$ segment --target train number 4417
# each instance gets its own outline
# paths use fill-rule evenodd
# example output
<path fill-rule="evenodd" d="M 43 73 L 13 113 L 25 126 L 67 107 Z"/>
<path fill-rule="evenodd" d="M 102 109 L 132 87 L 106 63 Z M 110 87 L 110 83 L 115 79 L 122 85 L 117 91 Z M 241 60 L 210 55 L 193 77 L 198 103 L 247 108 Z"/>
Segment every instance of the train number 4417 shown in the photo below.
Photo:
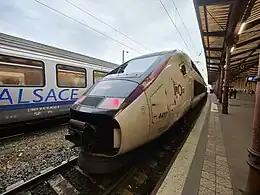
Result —
<path fill-rule="evenodd" d="M 160 113 L 158 118 L 161 119 L 161 118 L 165 118 L 167 116 L 168 112 L 167 111 L 165 112 Z"/>

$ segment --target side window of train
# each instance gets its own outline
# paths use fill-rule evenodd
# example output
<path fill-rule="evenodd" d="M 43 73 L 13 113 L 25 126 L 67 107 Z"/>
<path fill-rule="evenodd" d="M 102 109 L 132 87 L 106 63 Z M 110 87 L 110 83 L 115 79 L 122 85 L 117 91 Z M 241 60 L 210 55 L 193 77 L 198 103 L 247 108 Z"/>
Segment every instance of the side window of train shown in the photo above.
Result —
<path fill-rule="evenodd" d="M 107 75 L 114 74 L 115 74 L 119 71 L 118 70 L 123 66 L 121 65 L 119 66 L 115 69 L 109 72 Z"/>
<path fill-rule="evenodd" d="M 196 73 L 197 72 L 202 78 L 202 76 L 200 72 L 197 68 L 195 64 L 194 64 L 192 60 L 191 61 L 192 67 Z"/>
<path fill-rule="evenodd" d="M 187 73 L 186 68 L 183 62 L 181 65 L 180 63 L 180 69 L 184 77 Z"/>
<path fill-rule="evenodd" d="M 85 88 L 87 84 L 86 79 L 86 69 L 84 68 L 77 67 L 59 64 L 56 65 L 57 84 L 58 87 L 75 88 Z"/>
<path fill-rule="evenodd" d="M 9 86 L 16 87 L 20 86 L 29 87 L 35 86 L 42 87 L 45 85 L 44 64 L 42 61 L 35 60 L 22 58 L 13 56 L 9 56 L 0 54 L 0 86 Z"/>
<path fill-rule="evenodd" d="M 94 84 L 100 80 L 107 75 L 107 72 L 95 70 L 93 72 L 93 84 Z"/>

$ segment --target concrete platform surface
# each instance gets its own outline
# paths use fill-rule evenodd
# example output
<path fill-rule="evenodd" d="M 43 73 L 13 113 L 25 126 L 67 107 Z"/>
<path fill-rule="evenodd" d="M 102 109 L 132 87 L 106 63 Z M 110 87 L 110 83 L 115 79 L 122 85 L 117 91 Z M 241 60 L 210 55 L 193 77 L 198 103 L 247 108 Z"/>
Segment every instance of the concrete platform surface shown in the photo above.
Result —
<path fill-rule="evenodd" d="M 246 185 L 248 170 L 248 166 L 246 162 L 248 153 L 247 149 L 250 145 L 251 141 L 251 137 L 254 103 L 254 96 L 241 94 L 238 94 L 236 99 L 229 99 L 229 114 L 225 115 L 221 113 L 222 105 L 218 103 L 215 95 L 209 94 L 208 100 L 200 116 L 190 134 L 187 140 L 169 171 L 162 184 L 157 192 L 158 195 L 210 195 L 242 195 L 239 189 L 244 190 Z"/>
<path fill-rule="evenodd" d="M 246 186 L 247 178 L 249 167 L 246 162 L 248 158 L 248 153 L 247 149 L 250 147 L 252 139 L 252 128 L 253 122 L 254 104 L 255 96 L 253 95 L 238 94 L 237 99 L 229 99 L 229 114 L 227 115 L 220 113 L 220 122 L 223 135 L 224 139 L 224 143 L 226 150 L 230 172 L 231 172 L 231 177 L 232 183 L 234 190 L 234 195 L 241 195 L 240 189 L 244 190 Z M 219 108 L 223 108 L 221 104 L 218 104 Z"/>
<path fill-rule="evenodd" d="M 185 143 L 171 167 L 168 173 L 159 189 L 156 194 L 161 195 L 178 195 L 182 193 L 187 177 L 197 149 L 198 144 L 205 121 L 207 121 L 207 117 L 209 112 L 210 106 L 210 99 L 209 97 L 202 111 Z"/>

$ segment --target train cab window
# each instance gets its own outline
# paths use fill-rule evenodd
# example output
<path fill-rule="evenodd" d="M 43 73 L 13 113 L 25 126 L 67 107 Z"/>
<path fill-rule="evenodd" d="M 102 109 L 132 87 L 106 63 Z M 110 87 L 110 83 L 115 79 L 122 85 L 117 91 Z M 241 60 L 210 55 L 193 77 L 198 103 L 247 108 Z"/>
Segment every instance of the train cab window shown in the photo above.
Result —
<path fill-rule="evenodd" d="M 107 72 L 95 70 L 93 72 L 93 83 L 95 83 L 102 79 L 102 78 L 106 76 Z"/>
<path fill-rule="evenodd" d="M 186 68 L 184 64 L 181 64 L 180 67 L 180 69 L 184 77 L 187 73 Z"/>
<path fill-rule="evenodd" d="M 86 86 L 86 69 L 78 67 L 76 67 L 65 65 L 58 64 L 56 65 L 57 75 L 57 83 L 58 87 L 75 88 L 85 88 Z"/>
<path fill-rule="evenodd" d="M 154 56 L 142 58 L 139 58 L 131 60 L 123 64 L 116 69 L 111 72 L 110 74 L 121 73 L 143 73 L 151 67 L 158 58 L 160 56 L 158 55 Z"/>
<path fill-rule="evenodd" d="M 0 54 L 0 86 L 10 86 L 14 87 L 19 86 L 29 87 L 34 86 L 39 86 L 43 87 L 45 85 L 44 72 L 44 63 L 40 61 L 22 58 L 18 57 L 3 55 Z"/>

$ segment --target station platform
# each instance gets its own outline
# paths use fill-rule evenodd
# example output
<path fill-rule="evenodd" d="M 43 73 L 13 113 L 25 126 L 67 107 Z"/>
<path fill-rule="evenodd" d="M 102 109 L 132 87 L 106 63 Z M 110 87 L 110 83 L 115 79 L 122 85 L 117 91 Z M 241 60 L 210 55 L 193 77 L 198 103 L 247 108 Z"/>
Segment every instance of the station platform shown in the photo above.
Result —
<path fill-rule="evenodd" d="M 248 148 L 251 143 L 251 136 L 253 118 L 254 104 L 254 95 L 247 95 L 241 92 L 237 94 L 237 99 L 229 99 L 229 114 L 226 115 L 221 113 L 222 105 L 218 101 L 214 94 L 209 94 L 208 99 L 188 138 L 174 162 L 169 168 L 168 173 L 154 191 L 153 194 L 164 195 L 225 195 L 243 195 L 240 191 L 245 189 L 249 167 L 247 163 Z"/>

